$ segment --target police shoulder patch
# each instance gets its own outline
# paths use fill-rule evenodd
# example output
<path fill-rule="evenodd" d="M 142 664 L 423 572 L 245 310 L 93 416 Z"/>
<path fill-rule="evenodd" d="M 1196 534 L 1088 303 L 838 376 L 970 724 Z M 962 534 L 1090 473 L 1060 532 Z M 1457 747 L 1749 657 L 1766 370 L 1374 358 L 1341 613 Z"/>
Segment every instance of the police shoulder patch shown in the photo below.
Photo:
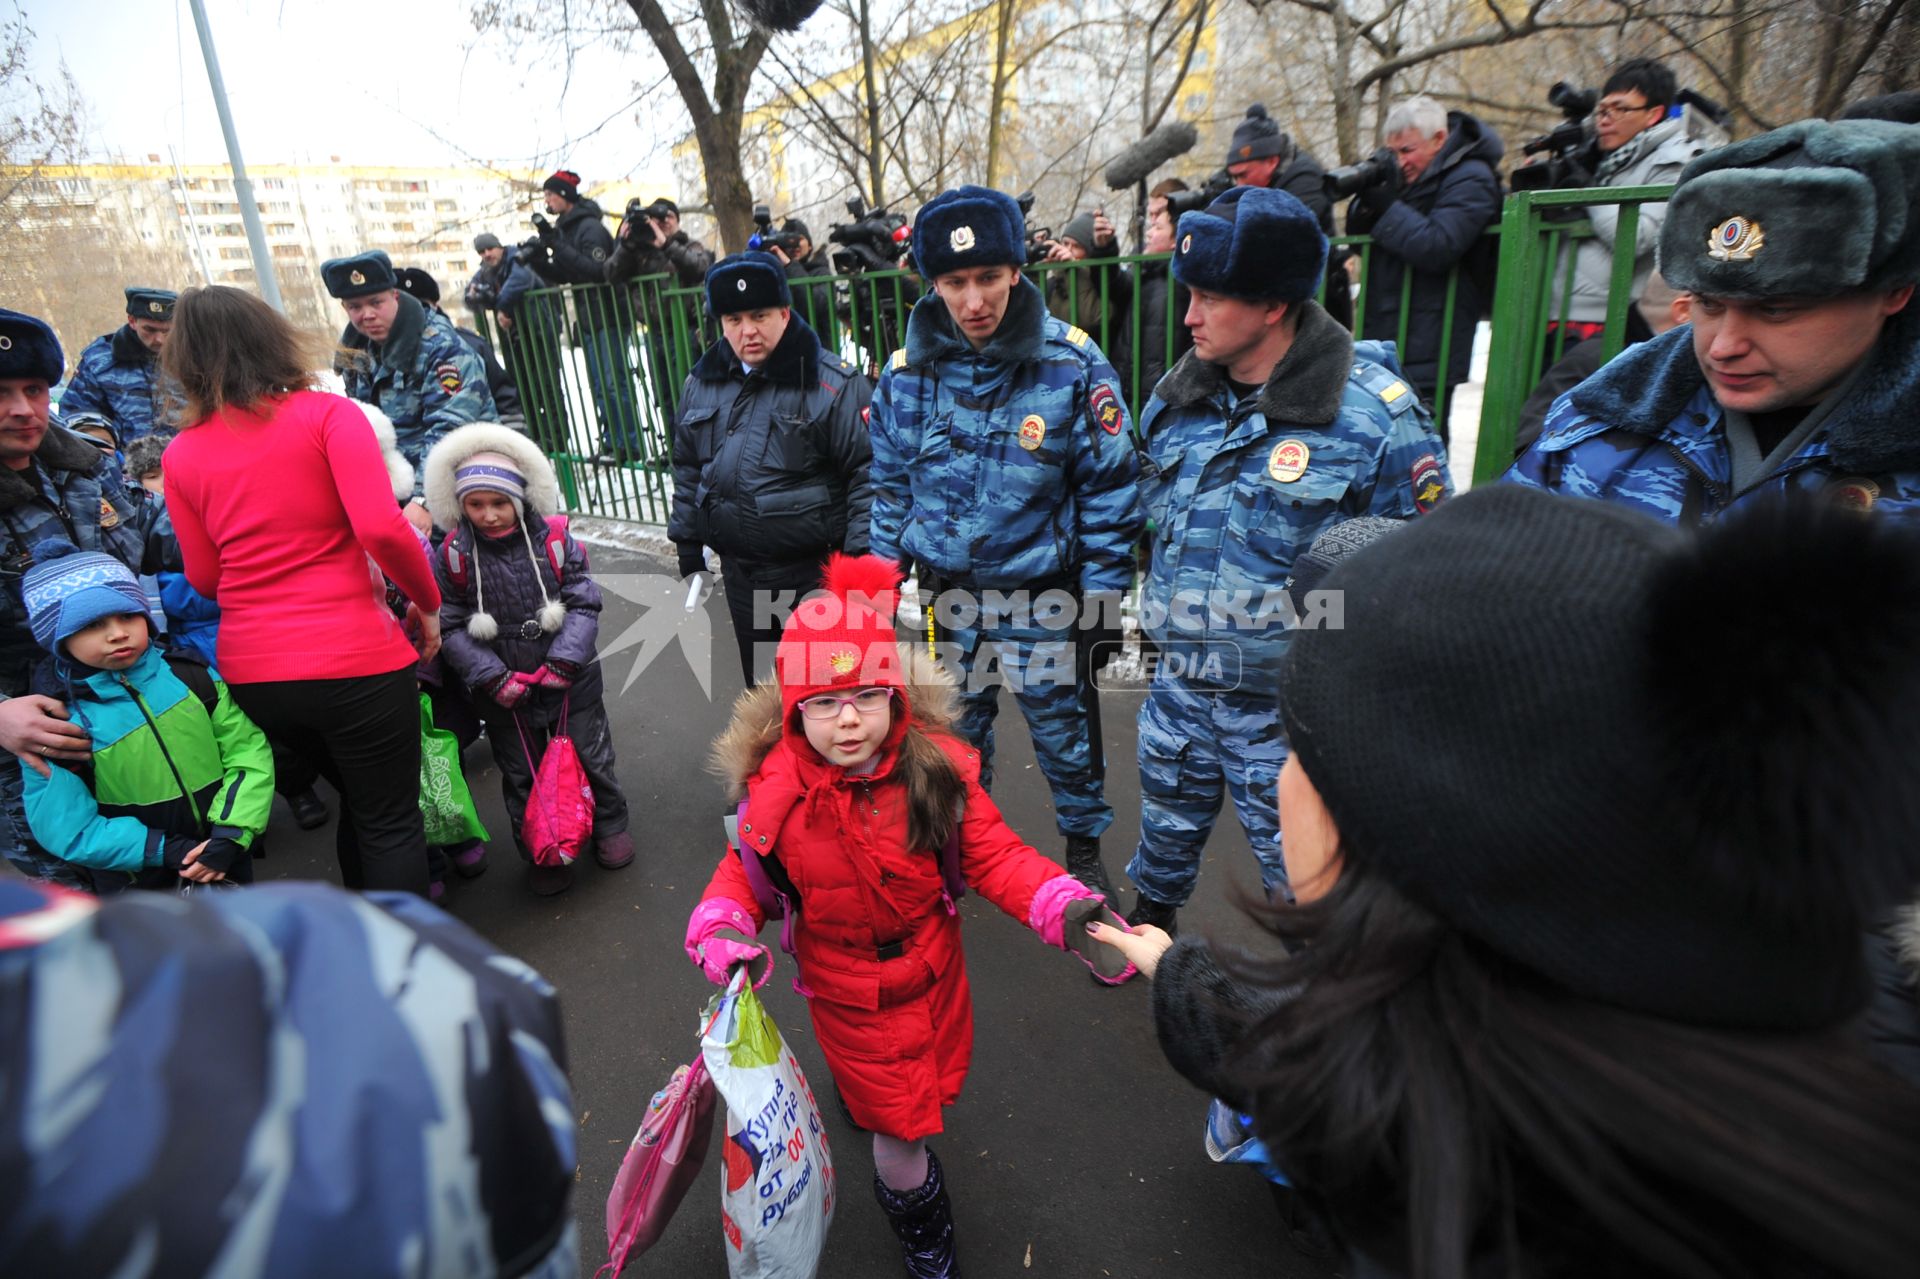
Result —
<path fill-rule="evenodd" d="M 898 370 L 906 367 L 907 361 L 907 353 L 903 347 L 894 352 L 889 363 L 891 369 Z"/>
<path fill-rule="evenodd" d="M 435 376 L 443 390 L 450 394 L 457 392 L 463 386 L 463 380 L 457 366 L 449 360 L 438 365 L 435 370 Z"/>
<path fill-rule="evenodd" d="M 1091 341 L 1089 334 L 1077 326 L 1069 326 L 1066 336 L 1067 341 L 1076 346 L 1085 349 Z"/>

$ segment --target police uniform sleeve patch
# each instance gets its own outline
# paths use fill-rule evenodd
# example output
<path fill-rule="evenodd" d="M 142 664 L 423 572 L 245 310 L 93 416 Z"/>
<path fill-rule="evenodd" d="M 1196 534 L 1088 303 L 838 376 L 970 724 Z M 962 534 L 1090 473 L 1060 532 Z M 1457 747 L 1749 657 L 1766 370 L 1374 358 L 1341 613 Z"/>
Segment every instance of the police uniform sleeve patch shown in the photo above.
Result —
<path fill-rule="evenodd" d="M 1094 422 L 1108 435 L 1118 435 L 1124 425 L 1124 411 L 1117 394 L 1109 384 L 1101 383 L 1092 392 L 1089 403 L 1090 411 Z"/>
<path fill-rule="evenodd" d="M 463 380 L 457 366 L 451 362 L 445 362 L 438 365 L 435 370 L 435 375 L 442 389 L 450 395 L 462 389 Z"/>
<path fill-rule="evenodd" d="M 607 255 L 606 250 L 602 247 L 596 246 L 589 252 L 592 259 L 596 261 L 603 261 Z"/>
<path fill-rule="evenodd" d="M 1435 509 L 1445 499 L 1445 479 L 1436 455 L 1429 453 L 1423 455 L 1414 462 L 1411 468 L 1411 487 L 1416 507 L 1420 513 L 1425 514 Z"/>

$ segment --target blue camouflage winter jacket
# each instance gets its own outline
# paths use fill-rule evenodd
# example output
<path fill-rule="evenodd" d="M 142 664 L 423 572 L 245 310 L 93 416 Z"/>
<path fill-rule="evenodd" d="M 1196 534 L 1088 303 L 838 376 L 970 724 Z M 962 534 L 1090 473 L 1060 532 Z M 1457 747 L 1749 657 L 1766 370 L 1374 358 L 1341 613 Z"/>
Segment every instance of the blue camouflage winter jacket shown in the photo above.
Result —
<path fill-rule="evenodd" d="M 144 346 L 127 325 L 112 333 L 94 339 L 79 355 L 73 375 L 59 399 L 59 415 L 64 420 L 82 413 L 95 413 L 113 424 L 122 448 L 156 429 L 178 429 L 184 405 L 183 397 L 169 392 L 159 369 L 157 357 Z"/>
<path fill-rule="evenodd" d="M 949 581 L 997 590 L 1044 584 L 1093 591 L 1123 591 L 1132 581 L 1134 547 L 1143 527 L 1135 455 L 1118 377 L 1090 336 L 1048 315 L 1040 291 L 1023 278 L 1015 285 L 1001 327 L 979 352 L 955 329 L 938 294 L 925 295 L 912 309 L 905 348 L 895 353 L 880 379 L 872 403 L 872 553 L 890 558 L 910 557 Z"/>
<path fill-rule="evenodd" d="M 33 547 L 49 538 L 62 538 L 85 550 L 104 551 L 139 572 L 142 546 L 136 523 L 136 511 L 113 458 L 104 454 L 88 439 L 50 424 L 29 469 L 0 468 L 0 587 L 0 694 L 11 698 L 27 691 L 32 669 L 45 655 L 29 628 L 21 592 L 22 577 L 34 561 Z"/>
<path fill-rule="evenodd" d="M 495 420 L 496 413 L 482 364 L 444 315 L 429 310 L 413 298 L 401 293 L 396 318 L 385 342 L 376 345 L 349 324 L 340 341 L 344 350 L 334 363 L 349 397 L 377 405 L 395 426 L 397 448 L 416 469 L 415 494 L 420 494 L 425 455 L 449 430 L 469 422 Z"/>
<path fill-rule="evenodd" d="M 1691 326 L 1683 326 L 1629 349 L 1554 402 L 1538 439 L 1515 463 L 1504 480 L 1628 505 L 1672 523 L 1687 524 L 1710 518 L 1764 495 L 1792 491 L 1817 492 L 1844 504 L 1890 512 L 1900 519 L 1920 519 L 1920 431 L 1913 426 L 1914 407 L 1920 404 L 1920 317 L 1912 305 L 1890 319 L 1846 396 L 1789 459 L 1757 483 L 1735 494 L 1724 418 L 1693 353 Z"/>
<path fill-rule="evenodd" d="M 1142 418 L 1144 506 L 1154 528 L 1151 567 L 1142 599 L 1142 626 L 1164 652 L 1185 653 L 1179 646 L 1215 645 L 1226 660 L 1216 675 L 1226 683 L 1276 680 L 1291 614 L 1283 592 L 1295 560 L 1328 525 L 1356 515 L 1409 518 L 1433 509 L 1451 492 L 1444 449 L 1424 408 L 1396 370 L 1391 343 L 1359 343 L 1317 304 L 1305 303 L 1294 343 L 1257 396 L 1233 402 L 1222 368 L 1188 353 L 1160 383 Z"/>

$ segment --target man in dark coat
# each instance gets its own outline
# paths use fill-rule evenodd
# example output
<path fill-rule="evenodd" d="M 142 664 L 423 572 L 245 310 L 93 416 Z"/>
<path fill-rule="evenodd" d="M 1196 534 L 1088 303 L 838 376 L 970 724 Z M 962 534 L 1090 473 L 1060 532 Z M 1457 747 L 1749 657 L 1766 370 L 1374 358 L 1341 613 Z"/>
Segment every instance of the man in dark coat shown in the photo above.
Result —
<path fill-rule="evenodd" d="M 670 299 L 663 296 L 665 288 L 691 289 L 700 287 L 714 262 L 713 252 L 682 229 L 678 204 L 663 196 L 644 207 L 630 203 L 618 231 L 614 250 L 603 275 L 612 284 L 649 276 L 668 275 L 670 283 L 655 282 L 637 289 L 633 305 L 647 327 L 652 388 L 664 416 L 673 415 L 676 366 L 667 331 L 674 321 L 690 334 L 701 330 L 698 302 L 686 295 Z M 709 341 L 715 336 L 710 326 L 705 331 Z"/>
<path fill-rule="evenodd" d="M 1372 235 L 1376 242 L 1369 263 L 1362 331 L 1369 339 L 1397 341 L 1403 317 L 1407 334 L 1398 352 L 1401 367 L 1425 403 L 1434 407 L 1440 383 L 1452 388 L 1468 378 L 1476 322 L 1490 306 L 1490 274 L 1469 268 L 1484 253 L 1483 232 L 1500 217 L 1501 184 L 1497 169 L 1505 148 L 1497 135 L 1470 114 L 1447 110 L 1431 97 L 1419 96 L 1398 103 L 1389 114 L 1382 135 L 1395 163 L 1382 166 L 1382 178 L 1360 191 L 1347 210 L 1347 232 Z M 1449 276 L 1457 264 L 1461 269 L 1455 293 L 1445 369 L 1440 367 Z M 1404 318 L 1401 306 L 1405 275 L 1411 268 L 1413 280 Z M 1447 430 L 1444 415 L 1440 422 L 1443 440 Z"/>
<path fill-rule="evenodd" d="M 859 370 L 823 348 L 814 332 L 792 309 L 791 291 L 779 260 L 769 253 L 747 252 L 717 262 L 705 280 L 709 311 L 721 322 L 723 336 L 698 360 L 683 389 L 673 435 L 674 494 L 668 532 L 678 550 L 682 577 L 705 570 L 704 547 L 713 547 L 724 558 L 725 590 L 746 683 L 768 673 L 787 613 L 802 596 L 819 586 L 822 564 L 833 550 L 859 556 L 868 552 L 871 452 L 867 423 L 872 388 Z"/>
<path fill-rule="evenodd" d="M 1141 323 L 1141 348 L 1137 365 L 1138 386 L 1129 385 L 1130 401 L 1143 408 L 1161 377 L 1193 345 L 1191 331 L 1184 322 L 1191 298 L 1185 286 L 1172 279 L 1168 261 L 1142 261 L 1138 267 Z M 1145 239 L 1141 251 L 1146 254 L 1171 254 L 1174 248 L 1174 219 L 1167 205 L 1167 195 L 1188 189 L 1185 183 L 1175 177 L 1158 183 L 1149 193 Z"/>
<path fill-rule="evenodd" d="M 1324 189 L 1324 170 L 1317 158 L 1299 146 L 1268 115 L 1264 104 L 1254 103 L 1234 130 L 1226 161 L 1226 171 L 1236 185 L 1285 190 L 1301 201 L 1314 215 L 1323 232 L 1331 236 L 1335 229 L 1331 203 Z M 1335 248 L 1330 252 L 1326 272 L 1324 310 L 1350 331 L 1353 326 L 1352 300 L 1345 268 L 1346 250 Z"/>

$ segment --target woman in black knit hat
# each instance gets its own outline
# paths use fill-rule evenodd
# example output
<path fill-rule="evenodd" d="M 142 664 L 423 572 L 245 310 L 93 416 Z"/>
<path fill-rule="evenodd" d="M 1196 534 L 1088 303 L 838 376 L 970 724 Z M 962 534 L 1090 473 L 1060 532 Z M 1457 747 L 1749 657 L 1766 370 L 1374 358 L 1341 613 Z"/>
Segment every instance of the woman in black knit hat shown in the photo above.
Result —
<path fill-rule="evenodd" d="M 1287 953 L 1236 955 L 1194 939 L 1093 930 L 1155 976 L 1154 1010 L 1162 1047 L 1181 1073 L 1245 1113 L 1287 1177 L 1324 1208 L 1361 1273 L 1461 1279 L 1469 1275 L 1887 1275 L 1910 1272 L 1920 1243 L 1920 1096 L 1875 1057 L 1861 1028 L 1869 984 L 1861 938 L 1920 878 L 1920 543 L 1912 533 L 1827 506 L 1771 507 L 1688 534 L 1622 509 L 1500 486 L 1471 494 L 1343 559 L 1321 585 L 1343 592 L 1344 628 L 1296 635 L 1280 688 L 1292 753 L 1279 785 L 1284 849 L 1298 904 L 1255 908 Z"/>

